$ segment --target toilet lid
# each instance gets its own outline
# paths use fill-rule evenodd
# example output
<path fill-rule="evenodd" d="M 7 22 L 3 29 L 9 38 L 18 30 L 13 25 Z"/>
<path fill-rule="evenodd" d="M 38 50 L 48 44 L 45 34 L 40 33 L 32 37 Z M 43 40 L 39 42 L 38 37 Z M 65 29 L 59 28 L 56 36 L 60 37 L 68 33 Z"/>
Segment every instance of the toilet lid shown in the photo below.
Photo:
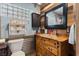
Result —
<path fill-rule="evenodd" d="M 11 57 L 12 56 L 25 56 L 25 53 L 22 51 L 17 51 L 19 52 L 12 53 Z"/>

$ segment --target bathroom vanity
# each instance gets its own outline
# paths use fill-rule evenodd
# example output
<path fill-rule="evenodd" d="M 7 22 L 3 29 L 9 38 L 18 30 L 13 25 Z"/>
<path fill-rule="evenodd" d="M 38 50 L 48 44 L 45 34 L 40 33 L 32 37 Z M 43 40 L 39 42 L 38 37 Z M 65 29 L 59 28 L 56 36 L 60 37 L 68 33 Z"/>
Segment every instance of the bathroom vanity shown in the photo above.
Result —
<path fill-rule="evenodd" d="M 39 56 L 59 56 L 68 55 L 68 41 L 67 43 L 68 40 L 68 36 L 64 35 L 59 35 L 59 36 L 48 34 L 37 34 L 36 37 L 36 54 Z"/>

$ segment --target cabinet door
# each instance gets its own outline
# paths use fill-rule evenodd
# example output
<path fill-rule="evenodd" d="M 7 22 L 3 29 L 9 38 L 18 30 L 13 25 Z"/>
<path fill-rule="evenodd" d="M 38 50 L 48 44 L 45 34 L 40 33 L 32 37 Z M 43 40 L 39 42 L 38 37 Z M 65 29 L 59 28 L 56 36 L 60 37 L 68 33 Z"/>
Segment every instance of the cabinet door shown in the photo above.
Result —
<path fill-rule="evenodd" d="M 39 39 L 37 35 L 36 37 L 36 54 L 38 52 L 39 44 Z"/>
<path fill-rule="evenodd" d="M 37 48 L 36 53 L 37 56 L 42 56 L 42 49 L 41 48 Z"/>
<path fill-rule="evenodd" d="M 41 49 L 42 56 L 46 56 L 46 51 L 47 51 L 45 47 L 45 45 L 44 47 L 42 44 Z"/>
<path fill-rule="evenodd" d="M 41 54 L 41 37 L 37 36 L 36 37 L 36 54 L 40 56 Z"/>
<path fill-rule="evenodd" d="M 39 47 L 40 45 L 41 37 L 37 36 L 36 39 L 36 46 Z"/>

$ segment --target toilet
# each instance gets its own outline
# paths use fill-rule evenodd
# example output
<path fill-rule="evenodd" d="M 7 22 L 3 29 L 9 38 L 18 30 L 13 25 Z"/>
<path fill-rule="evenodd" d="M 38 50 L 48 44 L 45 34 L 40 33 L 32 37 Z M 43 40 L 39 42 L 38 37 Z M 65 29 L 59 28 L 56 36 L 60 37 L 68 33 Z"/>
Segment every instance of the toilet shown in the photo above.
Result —
<path fill-rule="evenodd" d="M 11 57 L 12 56 L 25 56 L 25 53 L 21 50 L 22 48 L 23 43 L 24 39 L 13 39 L 15 40 L 10 40 L 8 41 L 8 45 L 12 53 Z"/>

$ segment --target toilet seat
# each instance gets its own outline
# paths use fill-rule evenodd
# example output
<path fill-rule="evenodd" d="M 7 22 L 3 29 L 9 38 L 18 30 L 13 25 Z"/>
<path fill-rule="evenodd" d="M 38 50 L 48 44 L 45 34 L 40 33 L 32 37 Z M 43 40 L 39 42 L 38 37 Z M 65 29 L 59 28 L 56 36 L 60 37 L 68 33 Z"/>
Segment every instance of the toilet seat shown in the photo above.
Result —
<path fill-rule="evenodd" d="M 22 51 L 17 51 L 19 52 L 12 53 L 11 57 L 12 56 L 25 56 L 25 53 Z"/>

